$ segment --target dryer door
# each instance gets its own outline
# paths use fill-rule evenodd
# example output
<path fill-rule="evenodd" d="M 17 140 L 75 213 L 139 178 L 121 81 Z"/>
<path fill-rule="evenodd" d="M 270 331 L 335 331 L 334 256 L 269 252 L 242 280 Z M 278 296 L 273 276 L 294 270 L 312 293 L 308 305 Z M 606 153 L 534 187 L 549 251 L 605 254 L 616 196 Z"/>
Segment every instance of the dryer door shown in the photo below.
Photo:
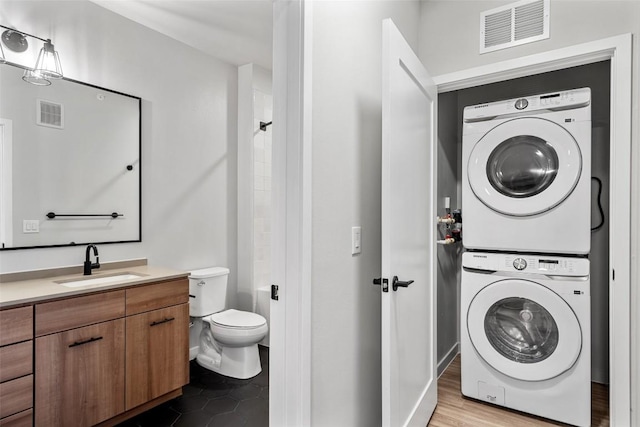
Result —
<path fill-rule="evenodd" d="M 541 284 L 527 280 L 517 279 L 507 279 L 490 284 L 481 290 L 471 302 L 466 319 L 470 339 L 475 349 L 485 362 L 501 373 L 518 380 L 531 381 L 541 381 L 550 379 L 562 374 L 573 366 L 580 354 L 582 345 L 582 334 L 579 322 L 570 306 L 557 294 Z"/>
<path fill-rule="evenodd" d="M 475 196 L 491 209 L 507 215 L 518 216 L 528 216 L 538 214 L 554 208 L 569 196 L 577 184 L 582 168 L 582 157 L 578 144 L 570 133 L 560 125 L 545 119 L 534 117 L 525 117 L 506 121 L 489 130 L 476 144 L 471 152 L 468 165 L 468 177 L 470 186 Z"/>

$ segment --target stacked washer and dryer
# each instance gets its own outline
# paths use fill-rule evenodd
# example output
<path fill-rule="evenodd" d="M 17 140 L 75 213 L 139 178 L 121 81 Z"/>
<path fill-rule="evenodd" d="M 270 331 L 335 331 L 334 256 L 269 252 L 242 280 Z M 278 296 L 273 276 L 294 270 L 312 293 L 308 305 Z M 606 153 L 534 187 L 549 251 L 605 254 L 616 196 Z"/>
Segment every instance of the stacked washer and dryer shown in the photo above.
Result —
<path fill-rule="evenodd" d="M 591 418 L 590 280 L 588 255 L 591 235 L 591 95 L 589 87 L 466 107 L 463 114 L 462 206 L 466 212 L 463 243 L 468 252 L 463 253 L 461 292 L 461 375 L 462 393 L 466 396 L 578 426 L 589 426 Z"/>

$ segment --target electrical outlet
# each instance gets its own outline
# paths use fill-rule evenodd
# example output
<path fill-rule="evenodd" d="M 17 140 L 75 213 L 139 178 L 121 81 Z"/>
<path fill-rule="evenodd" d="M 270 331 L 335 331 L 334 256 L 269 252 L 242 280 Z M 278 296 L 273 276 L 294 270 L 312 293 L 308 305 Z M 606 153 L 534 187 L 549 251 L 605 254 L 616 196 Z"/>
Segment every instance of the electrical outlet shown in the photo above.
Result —
<path fill-rule="evenodd" d="M 23 233 L 39 233 L 39 220 L 23 220 Z"/>

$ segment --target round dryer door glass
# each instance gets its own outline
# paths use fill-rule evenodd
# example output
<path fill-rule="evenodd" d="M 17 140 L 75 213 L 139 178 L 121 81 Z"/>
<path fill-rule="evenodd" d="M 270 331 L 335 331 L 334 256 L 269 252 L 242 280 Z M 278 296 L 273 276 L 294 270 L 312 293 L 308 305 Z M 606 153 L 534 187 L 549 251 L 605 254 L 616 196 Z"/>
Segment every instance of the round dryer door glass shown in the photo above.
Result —
<path fill-rule="evenodd" d="M 476 143 L 467 157 L 467 179 L 474 196 L 489 208 L 497 212 L 511 216 L 531 216 L 550 210 L 562 202 L 573 192 L 581 175 L 582 167 L 582 156 L 579 145 L 573 135 L 560 125 L 545 119 L 532 117 L 509 119 L 486 132 Z"/>
<path fill-rule="evenodd" d="M 500 193 L 510 197 L 520 198 L 533 196 L 543 191 L 549 187 L 557 175 L 559 162 L 557 154 L 553 147 L 544 140 L 538 137 L 529 135 L 522 135 L 509 138 L 498 145 L 490 155 L 487 162 L 486 171 L 489 182 Z"/>
<path fill-rule="evenodd" d="M 487 312 L 484 322 L 484 327 L 487 338 L 495 350 L 503 356 L 518 363 L 535 363 L 547 359 L 557 348 L 559 340 L 558 326 L 552 316 L 544 307 L 533 301 L 525 298 L 511 297 L 499 301 L 492 305 Z"/>

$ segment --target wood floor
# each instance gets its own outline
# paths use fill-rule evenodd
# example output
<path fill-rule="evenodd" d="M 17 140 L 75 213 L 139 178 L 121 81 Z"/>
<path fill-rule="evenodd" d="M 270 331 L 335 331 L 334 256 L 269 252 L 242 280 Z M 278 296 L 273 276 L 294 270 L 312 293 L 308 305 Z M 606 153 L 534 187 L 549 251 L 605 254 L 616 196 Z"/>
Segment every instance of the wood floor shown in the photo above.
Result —
<path fill-rule="evenodd" d="M 463 397 L 460 391 L 460 358 L 459 354 L 438 380 L 438 404 L 428 426 L 433 427 L 525 427 L 552 426 L 565 426 L 566 424 L 556 422 L 474 400 Z M 609 426 L 608 396 L 608 386 L 592 383 L 592 427 L 600 427 Z"/>

